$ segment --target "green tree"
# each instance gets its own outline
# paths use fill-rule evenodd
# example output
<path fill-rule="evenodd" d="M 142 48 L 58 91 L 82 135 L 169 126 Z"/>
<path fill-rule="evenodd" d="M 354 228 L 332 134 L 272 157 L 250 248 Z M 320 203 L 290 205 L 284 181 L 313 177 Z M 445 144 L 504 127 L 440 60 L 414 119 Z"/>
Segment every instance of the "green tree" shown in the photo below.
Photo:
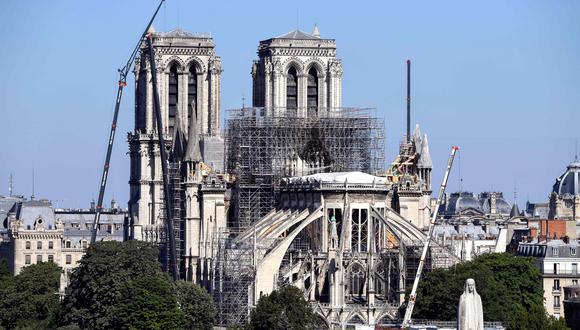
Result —
<path fill-rule="evenodd" d="M 111 328 L 116 319 L 116 314 L 119 309 L 118 302 L 123 299 L 123 292 L 130 281 L 139 277 L 158 276 L 164 276 L 160 264 L 157 259 L 159 251 L 156 246 L 142 241 L 132 241 L 122 242 L 108 241 L 106 242 L 98 242 L 89 246 L 79 265 L 72 274 L 66 296 L 61 305 L 59 320 L 59 325 L 77 325 L 83 328 Z"/>
<path fill-rule="evenodd" d="M 413 315 L 414 318 L 448 320 L 456 320 L 458 300 L 464 289 L 464 283 L 467 278 L 473 278 L 476 283 L 476 288 L 482 299 L 485 321 L 501 321 L 509 329 L 548 329 L 557 327 L 556 323 L 549 320 L 543 304 L 543 289 L 539 270 L 534 265 L 532 259 L 513 256 L 506 254 L 493 253 L 483 255 L 470 262 L 460 263 L 448 269 L 438 269 L 426 274 L 420 283 L 417 295 L 417 300 Z"/>
<path fill-rule="evenodd" d="M 309 304 L 304 298 L 301 291 L 297 288 L 293 286 L 287 286 L 275 291 L 268 295 L 263 297 L 259 300 L 258 304 L 251 314 L 250 328 L 259 330 L 264 329 L 313 329 L 318 328 L 318 320 Z"/>
<path fill-rule="evenodd" d="M 46 262 L 33 265 L 23 268 L 19 275 L 15 276 L 12 281 L 6 281 L 0 290 L 0 324 L 4 327 L 10 329 L 18 327 L 35 328 L 41 329 L 53 326 L 54 319 L 59 307 L 58 296 L 58 292 L 60 280 L 61 268 L 51 262 Z"/>
<path fill-rule="evenodd" d="M 183 281 L 177 281 L 175 284 L 175 289 L 179 305 L 187 321 L 187 328 L 192 329 L 212 329 L 215 322 L 217 312 L 212 299 L 205 289 L 192 283 Z"/>
<path fill-rule="evenodd" d="M 186 321 L 182 312 L 178 307 L 177 299 L 176 299 L 171 281 L 166 274 L 156 275 L 142 276 L 127 282 L 120 288 L 121 296 L 117 303 L 117 307 L 113 314 L 112 328 L 117 329 L 182 329 L 186 326 Z"/>

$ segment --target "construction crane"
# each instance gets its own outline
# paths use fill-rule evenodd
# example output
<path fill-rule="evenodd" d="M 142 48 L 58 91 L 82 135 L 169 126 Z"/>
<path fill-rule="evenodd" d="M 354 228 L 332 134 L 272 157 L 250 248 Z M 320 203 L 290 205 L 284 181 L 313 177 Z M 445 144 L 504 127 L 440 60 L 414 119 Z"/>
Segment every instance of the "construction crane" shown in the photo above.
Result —
<path fill-rule="evenodd" d="M 442 183 L 440 187 L 438 198 L 435 207 L 435 209 L 432 215 L 428 230 L 428 234 L 426 235 L 423 248 L 422 253 L 416 274 L 403 321 L 402 328 L 407 328 L 409 325 L 416 299 L 416 293 L 421 276 L 429 246 L 434 229 L 436 220 L 440 206 L 442 202 L 455 155 L 460 148 L 454 145 L 451 149 L 451 154 L 449 158 L 447 166 Z"/>
<path fill-rule="evenodd" d="M 153 43 L 153 34 L 147 34 L 146 39 L 148 50 L 148 54 L 150 63 L 153 92 L 154 109 L 158 135 L 160 152 L 162 169 L 164 196 L 167 235 L 169 240 L 170 262 L 170 268 L 173 280 L 178 280 L 178 272 L 175 247 L 176 246 L 175 235 L 173 224 L 173 211 L 171 207 L 172 194 L 169 183 L 168 157 L 163 135 L 163 128 L 162 117 L 160 107 L 160 101 L 157 82 L 157 73 Z"/>
<path fill-rule="evenodd" d="M 109 170 L 110 162 L 114 141 L 117 125 L 117 121 L 124 88 L 127 84 L 127 76 L 130 71 L 132 66 L 139 51 L 141 45 L 145 38 L 148 31 L 161 7 L 165 0 L 161 0 L 155 12 L 148 23 L 137 44 L 133 50 L 129 58 L 124 67 L 118 70 L 119 74 L 118 87 L 113 118 L 109 136 L 107 151 L 105 162 L 100 183 L 100 187 L 91 236 L 91 244 L 95 243 L 98 230 L 100 217 L 103 206 L 103 200 L 106 187 Z"/>

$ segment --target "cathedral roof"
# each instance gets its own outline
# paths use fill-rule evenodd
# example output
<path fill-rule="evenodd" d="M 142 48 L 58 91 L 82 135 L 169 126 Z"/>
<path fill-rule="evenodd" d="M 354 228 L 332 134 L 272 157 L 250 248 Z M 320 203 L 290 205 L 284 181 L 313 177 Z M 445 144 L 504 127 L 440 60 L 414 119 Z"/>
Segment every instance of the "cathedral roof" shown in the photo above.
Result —
<path fill-rule="evenodd" d="M 580 194 L 580 163 L 577 159 L 568 166 L 566 172 L 559 176 L 553 186 L 553 192 L 561 196 L 566 195 L 576 195 Z"/>
<path fill-rule="evenodd" d="M 296 39 L 301 40 L 316 39 L 320 39 L 319 32 L 318 32 L 318 36 L 312 35 L 297 29 L 276 37 L 273 39 Z M 315 32 L 317 32 L 318 31 L 317 27 Z"/>

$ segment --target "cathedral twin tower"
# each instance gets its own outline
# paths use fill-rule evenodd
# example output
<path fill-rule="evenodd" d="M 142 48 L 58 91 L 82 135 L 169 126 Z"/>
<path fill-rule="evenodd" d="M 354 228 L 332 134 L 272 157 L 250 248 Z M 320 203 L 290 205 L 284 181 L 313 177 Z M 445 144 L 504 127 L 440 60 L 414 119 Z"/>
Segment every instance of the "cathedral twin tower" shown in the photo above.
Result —
<path fill-rule="evenodd" d="M 158 86 L 165 141 L 169 148 L 175 230 L 177 240 L 178 258 L 181 277 L 200 282 L 208 280 L 213 256 L 212 247 L 220 230 L 226 227 L 227 209 L 224 185 L 215 173 L 223 170 L 223 140 L 220 133 L 220 119 L 221 59 L 216 55 L 214 40 L 208 35 L 194 34 L 177 29 L 166 33 L 152 31 L 158 74 Z M 316 27 L 311 35 L 298 30 L 259 42 L 258 58 L 252 66 L 253 88 L 253 107 L 265 108 L 267 116 L 283 116 L 308 117 L 316 113 L 337 111 L 341 106 L 341 88 L 342 66 L 336 55 L 336 45 L 334 39 L 322 39 Z M 131 221 L 130 238 L 162 243 L 165 239 L 161 161 L 156 131 L 150 66 L 144 55 L 146 49 L 143 45 L 141 60 L 135 63 L 135 130 L 128 135 L 131 159 L 129 208 Z"/>

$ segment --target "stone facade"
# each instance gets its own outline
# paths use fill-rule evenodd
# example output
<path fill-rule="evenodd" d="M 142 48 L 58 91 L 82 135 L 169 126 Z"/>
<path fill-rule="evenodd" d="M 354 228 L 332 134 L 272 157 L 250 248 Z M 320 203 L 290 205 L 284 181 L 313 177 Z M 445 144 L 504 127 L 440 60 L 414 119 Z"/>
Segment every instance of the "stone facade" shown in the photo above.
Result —
<path fill-rule="evenodd" d="M 432 161 L 430 155 L 427 135 L 422 135 L 418 124 L 416 127 L 409 141 L 404 136 L 404 140 L 401 144 L 399 153 L 389 169 L 387 171 L 387 176 L 392 183 L 395 192 L 392 206 L 398 212 L 416 226 L 420 228 L 425 228 L 429 225 L 431 212 L 431 195 L 432 191 L 431 182 Z"/>
<path fill-rule="evenodd" d="M 67 281 L 69 274 L 78 264 L 90 243 L 92 224 L 95 214 L 94 207 L 90 209 L 54 209 L 51 202 L 47 200 L 26 200 L 22 198 L 8 198 L 0 197 L 0 204 L 10 206 L 2 216 L 6 225 L 1 228 L 2 242 L 1 257 L 7 260 L 11 272 L 16 275 L 26 266 L 42 262 L 54 262 L 64 270 L 64 280 Z M 97 240 L 113 240 L 122 241 L 125 237 L 125 226 L 127 222 L 127 213 L 121 209 L 113 202 L 112 208 L 102 210 Z"/>
<path fill-rule="evenodd" d="M 172 198 L 178 265 L 180 276 L 198 282 L 207 277 L 208 247 L 218 229 L 225 227 L 225 187 L 214 171 L 223 169 L 223 154 L 215 154 L 212 150 L 223 150 L 223 140 L 220 136 L 220 94 L 221 60 L 216 54 L 213 40 L 209 35 L 189 33 L 178 29 L 165 33 L 151 31 L 156 62 L 160 103 L 165 142 L 169 149 L 170 193 Z M 131 160 L 129 209 L 131 218 L 130 238 L 160 243 L 167 249 L 167 233 L 164 205 L 161 159 L 155 121 L 153 90 L 147 48 L 143 46 L 140 57 L 135 64 L 136 93 L 135 130 L 128 135 Z M 168 252 L 161 258 L 167 268 Z"/>
<path fill-rule="evenodd" d="M 564 309 L 562 303 L 564 299 L 563 291 L 562 287 L 573 285 L 577 285 L 580 278 L 580 273 L 578 267 L 580 263 L 580 246 L 577 241 L 566 242 L 562 240 L 553 240 L 537 243 L 521 243 L 518 247 L 517 254 L 521 256 L 530 256 L 534 258 L 535 262 L 541 273 L 544 290 L 545 307 L 548 313 L 556 317 L 564 317 Z"/>
<path fill-rule="evenodd" d="M 252 65 L 253 91 L 253 106 L 266 108 L 270 115 L 276 116 L 288 111 L 295 112 L 297 116 L 302 117 L 308 116 L 308 112 L 314 111 L 318 113 L 336 111 L 341 107 L 341 95 L 342 65 L 340 60 L 336 56 L 336 44 L 334 39 L 322 39 L 316 26 L 312 34 L 310 34 L 297 30 L 259 42 L 258 51 L 259 59 Z"/>

